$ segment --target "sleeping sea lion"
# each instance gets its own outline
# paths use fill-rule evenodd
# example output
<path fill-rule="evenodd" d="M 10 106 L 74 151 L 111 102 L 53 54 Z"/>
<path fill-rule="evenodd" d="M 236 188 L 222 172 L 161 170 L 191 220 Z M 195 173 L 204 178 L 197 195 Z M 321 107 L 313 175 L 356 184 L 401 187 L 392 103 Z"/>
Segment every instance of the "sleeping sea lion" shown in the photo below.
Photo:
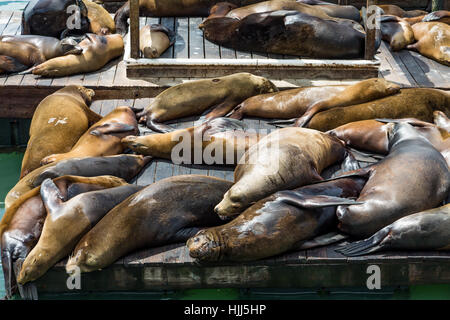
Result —
<path fill-rule="evenodd" d="M 219 225 L 223 222 L 213 212 L 214 205 L 219 201 L 232 184 L 232 182 L 212 177 L 197 175 L 182 175 L 160 180 L 152 184 L 128 198 L 114 208 L 84 236 L 78 243 L 67 263 L 66 270 L 71 273 L 76 265 L 83 272 L 90 272 L 107 267 L 119 258 L 134 251 L 144 248 L 160 246 L 171 243 L 184 242 L 198 232 L 200 228 Z"/>
<path fill-rule="evenodd" d="M 264 137 L 255 145 L 249 148 L 237 165 L 234 174 L 235 183 L 225 195 L 221 202 L 215 207 L 215 211 L 221 218 L 225 219 L 239 214 L 253 203 L 281 190 L 291 189 L 323 180 L 320 174 L 326 167 L 344 159 L 346 151 L 343 143 L 336 138 L 318 131 L 309 129 L 289 127 L 277 130 Z"/>
<path fill-rule="evenodd" d="M 392 15 L 397 16 L 401 18 L 406 17 L 404 18 L 409 18 L 428 14 L 428 12 L 427 11 L 419 10 L 414 10 L 406 11 L 396 5 L 392 5 L 389 4 L 385 5 L 376 5 L 379 7 L 383 10 L 383 14 L 388 15 Z"/>
<path fill-rule="evenodd" d="M 16 59 L 8 56 L 0 55 L 0 74 L 21 72 L 22 71 L 27 70 L 28 66 L 21 63 Z"/>
<path fill-rule="evenodd" d="M 408 49 L 417 51 L 421 54 L 442 64 L 450 66 L 450 25 L 440 22 L 421 22 L 413 25 L 412 28 L 414 32 L 414 36 L 417 42 L 407 46 Z"/>
<path fill-rule="evenodd" d="M 93 97 L 95 93 L 90 89 L 75 85 L 69 85 L 44 98 L 39 104 L 34 112 L 30 127 L 29 134 L 30 138 L 23 158 L 20 178 L 22 178 L 32 171 L 39 167 L 42 159 L 52 154 L 65 152 L 69 151 L 92 124 L 100 120 L 101 116 L 89 109 Z"/>
<path fill-rule="evenodd" d="M 141 170 L 151 159 L 151 157 L 144 157 L 140 155 L 127 155 L 123 154 L 117 156 L 99 157 L 77 158 L 69 159 L 56 162 L 43 166 L 34 170 L 24 177 L 10 190 L 5 198 L 5 209 L 7 209 L 21 196 L 30 190 L 38 186 L 47 178 L 56 178 L 65 175 L 73 175 L 89 177 L 103 175 L 111 175 L 123 178 L 128 181 L 138 174 Z"/>
<path fill-rule="evenodd" d="M 175 42 L 175 34 L 170 30 L 164 26 L 159 24 L 145 25 L 140 31 L 140 49 L 142 53 L 145 58 L 157 58 L 163 53 Z"/>
<path fill-rule="evenodd" d="M 336 230 L 337 222 L 336 213 L 336 206 L 340 204 L 356 204 L 353 200 L 345 198 L 357 198 L 365 183 L 365 178 L 357 179 L 345 179 L 320 183 L 291 190 L 281 191 L 257 202 L 232 221 L 224 225 L 202 230 L 187 241 L 190 256 L 201 261 L 250 261 L 269 257 L 299 248 L 307 241 L 313 238 Z"/>
<path fill-rule="evenodd" d="M 383 228 L 368 239 L 348 244 L 335 251 L 337 251 L 347 256 L 358 256 L 385 250 L 450 250 L 450 204 L 438 208 L 427 210 L 406 216 Z"/>
<path fill-rule="evenodd" d="M 44 55 L 38 48 L 33 45 L 27 43 L 19 42 L 0 42 L 0 57 L 8 57 L 11 59 L 3 58 L 0 62 L 0 68 L 6 72 L 7 71 L 10 73 L 20 72 L 25 70 L 36 65 L 40 64 L 46 60 Z"/>
<path fill-rule="evenodd" d="M 144 136 L 128 136 L 121 141 L 133 151 L 140 154 L 167 159 L 178 163 L 174 157 L 179 157 L 184 161 L 181 163 L 192 164 L 229 164 L 235 165 L 249 147 L 257 143 L 265 134 L 254 131 L 250 131 L 243 122 L 226 118 L 217 118 L 197 126 L 162 134 L 152 134 Z M 196 161 L 195 156 L 198 150 L 202 154 L 201 161 Z M 204 156 L 208 152 L 215 161 L 209 162 Z M 189 154 L 184 154 L 183 151 L 188 151 Z M 180 146 L 187 149 L 180 150 Z"/>
<path fill-rule="evenodd" d="M 142 189 L 142 186 L 132 185 L 124 185 L 101 190 L 86 192 L 66 200 L 64 196 L 60 191 L 55 183 L 50 179 L 46 179 L 42 184 L 40 190 L 41 198 L 47 212 L 41 235 L 36 245 L 27 256 L 24 262 L 17 278 L 17 282 L 22 285 L 28 282 L 33 281 L 39 278 L 44 274 L 55 264 L 62 259 L 69 255 L 82 236 L 88 232 L 106 214 L 118 204 L 131 195 Z"/>
<path fill-rule="evenodd" d="M 115 109 L 90 127 L 79 139 L 69 152 L 57 154 L 52 154 L 46 157 L 41 160 L 41 165 L 45 165 L 57 161 L 65 159 L 85 157 L 93 157 L 108 156 L 123 153 L 124 147 L 121 142 L 121 139 L 129 135 L 133 135 L 139 133 L 137 122 L 133 111 L 129 107 L 123 106 Z"/>
<path fill-rule="evenodd" d="M 376 164 L 350 172 L 340 177 L 362 176 L 369 177 L 357 200 L 364 203 L 348 207 L 339 206 L 336 213 L 339 220 L 339 230 L 358 238 L 369 237 L 382 228 L 407 215 L 439 206 L 447 197 L 450 191 L 450 174 L 449 167 L 441 153 L 437 151 L 427 139 L 422 136 L 410 125 L 406 123 L 391 124 L 388 134 L 389 138 L 389 155 Z"/>
<path fill-rule="evenodd" d="M 407 47 L 407 45 L 411 44 L 415 41 L 414 34 L 413 30 L 410 24 L 403 19 L 399 18 L 396 16 L 383 15 L 381 18 L 381 28 L 382 40 L 389 42 L 390 49 L 394 51 L 398 51 L 403 49 Z"/>
<path fill-rule="evenodd" d="M 83 49 L 82 53 L 77 55 L 71 54 L 61 57 L 51 59 L 33 68 L 31 73 L 46 77 L 65 76 L 96 71 L 100 69 L 108 63 L 109 61 L 122 55 L 124 50 L 124 43 L 122 37 L 118 34 L 102 36 L 91 34 L 86 34 L 86 38 L 78 44 Z"/>
<path fill-rule="evenodd" d="M 151 129 L 158 132 L 168 132 L 174 129 L 161 123 L 162 122 L 189 116 L 199 115 L 208 109 L 213 109 L 206 115 L 206 119 L 211 119 L 223 116 L 233 109 L 239 103 L 252 96 L 265 93 L 278 91 L 275 85 L 270 81 L 262 77 L 256 76 L 249 73 L 238 73 L 230 75 L 211 79 L 197 80 L 177 85 L 166 90 L 161 93 L 141 112 L 137 114 L 140 123 L 145 123 Z"/>
<path fill-rule="evenodd" d="M 0 223 L 1 252 L 3 272 L 5 277 L 5 285 L 8 297 L 12 295 L 15 290 L 15 278 L 14 273 L 20 269 L 21 264 L 31 250 L 36 244 L 40 236 L 45 218 L 47 214 L 40 195 L 40 187 L 38 186 L 23 195 L 7 209 Z M 127 183 L 122 179 L 111 176 L 90 177 L 68 176 L 62 176 L 53 180 L 66 200 L 78 195 L 85 192 L 123 185 Z"/>

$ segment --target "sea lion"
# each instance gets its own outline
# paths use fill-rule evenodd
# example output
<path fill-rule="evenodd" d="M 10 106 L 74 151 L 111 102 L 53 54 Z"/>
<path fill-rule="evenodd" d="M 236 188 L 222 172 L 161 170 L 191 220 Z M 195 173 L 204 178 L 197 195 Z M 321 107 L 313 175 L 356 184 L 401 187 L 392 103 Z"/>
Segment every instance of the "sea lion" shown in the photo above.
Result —
<path fill-rule="evenodd" d="M 427 88 L 408 88 L 406 89 L 401 89 L 399 93 L 379 99 L 361 104 L 345 107 L 341 107 L 335 108 L 318 113 L 311 120 L 306 127 L 322 131 L 327 131 L 348 123 L 356 121 L 380 118 L 389 118 L 393 119 L 404 118 L 415 118 L 422 121 L 433 122 L 433 111 L 439 110 L 448 115 L 450 114 L 450 93 L 442 90 Z"/>
<path fill-rule="evenodd" d="M 82 193 L 68 200 L 64 196 L 59 190 L 55 183 L 50 179 L 46 179 L 41 186 L 40 194 L 45 207 L 48 213 L 43 226 L 41 235 L 38 242 L 28 255 L 23 263 L 20 273 L 17 278 L 17 282 L 22 285 L 28 282 L 33 281 L 41 277 L 49 269 L 60 260 L 69 255 L 82 236 L 88 232 L 106 214 L 113 208 L 128 197 L 142 189 L 142 186 L 132 185 L 126 185 L 100 190 Z"/>
<path fill-rule="evenodd" d="M 0 74 L 11 73 L 20 72 L 25 70 L 29 67 L 28 66 L 21 63 L 16 59 L 8 56 L 0 55 Z"/>
<path fill-rule="evenodd" d="M 299 247 L 307 241 L 315 237 L 334 231 L 337 225 L 336 208 L 337 204 L 355 204 L 355 201 L 345 198 L 357 198 L 365 183 L 365 178 L 360 178 L 359 180 L 345 179 L 320 183 L 299 188 L 294 190 L 280 191 L 255 203 L 232 221 L 224 225 L 202 230 L 187 241 L 190 256 L 201 261 L 250 261 L 270 257 Z"/>
<path fill-rule="evenodd" d="M 449 132 L 450 132 L 450 120 L 443 112 L 439 111 L 436 111 L 433 113 L 434 117 L 434 123 L 439 127 Z"/>
<path fill-rule="evenodd" d="M 411 18 L 404 18 L 403 20 L 407 21 L 410 25 L 421 22 L 440 22 L 448 24 L 450 24 L 450 11 L 445 10 L 441 10 L 439 11 L 435 11 L 428 14 Z"/>
<path fill-rule="evenodd" d="M 234 174 L 235 183 L 225 195 L 221 202 L 215 207 L 215 212 L 224 219 L 234 216 L 240 213 L 253 203 L 281 190 L 291 189 L 323 180 L 320 174 L 326 167 L 344 159 L 346 151 L 343 143 L 336 138 L 318 131 L 309 129 L 288 127 L 274 131 L 249 148 L 237 165 Z"/>
<path fill-rule="evenodd" d="M 360 23 L 361 17 L 360 12 L 355 6 L 349 5 L 340 5 L 332 3 L 322 1 L 312 0 L 296 0 L 296 2 L 317 6 L 330 16 L 340 18 L 353 20 Z"/>
<path fill-rule="evenodd" d="M 369 101 L 397 93 L 400 89 L 398 85 L 389 82 L 383 79 L 374 78 L 359 82 L 350 86 L 326 86 L 320 87 L 298 88 L 260 95 L 249 98 L 235 108 L 229 116 L 230 118 L 241 119 L 245 116 L 252 116 L 256 117 L 286 119 L 303 116 L 305 121 L 316 113 L 320 111 L 335 107 L 352 105 Z"/>
<path fill-rule="evenodd" d="M 71 54 L 65 56 L 54 58 L 40 64 L 32 69 L 33 74 L 46 77 L 65 76 L 96 71 L 100 69 L 108 63 L 109 61 L 122 55 L 124 50 L 124 43 L 122 37 L 118 34 L 102 36 L 91 34 L 86 34 L 86 38 L 78 44 L 83 49 L 82 53 L 77 55 Z"/>
<path fill-rule="evenodd" d="M 134 251 L 144 248 L 159 246 L 171 243 L 183 242 L 197 233 L 200 228 L 215 226 L 221 224 L 221 220 L 213 212 L 214 205 L 219 201 L 232 184 L 232 182 L 212 177 L 197 175 L 182 175 L 160 180 L 131 196 L 111 210 L 106 216 L 79 241 L 67 263 L 66 270 L 71 273 L 76 265 L 83 272 L 90 272 L 107 267 L 119 258 Z"/>
<path fill-rule="evenodd" d="M 407 49 L 417 51 L 421 54 L 442 64 L 450 66 L 450 25 L 440 22 L 421 22 L 413 25 L 412 28 L 414 32 L 414 38 L 418 41 L 415 43 L 407 46 Z"/>
<path fill-rule="evenodd" d="M 40 185 L 23 195 L 7 209 L 0 223 L 1 249 L 2 265 L 4 273 L 7 296 L 11 296 L 15 289 L 15 278 L 13 274 L 20 269 L 20 265 L 31 250 L 36 244 L 40 236 L 45 218 L 47 214 L 40 195 Z M 65 176 L 53 179 L 65 199 L 70 199 L 77 195 L 85 192 L 124 185 L 126 183 L 123 179 L 110 176 L 93 177 Z"/>
<path fill-rule="evenodd" d="M 142 53 L 145 58 L 157 58 L 163 53 L 175 42 L 175 34 L 164 26 L 159 24 L 145 25 L 140 31 L 140 49 Z"/>
<path fill-rule="evenodd" d="M 28 144 L 22 162 L 20 178 L 22 178 L 32 171 L 39 167 L 42 159 L 51 154 L 65 152 L 69 151 L 92 124 L 100 120 L 101 116 L 89 109 L 92 99 L 94 96 L 94 91 L 77 85 L 69 85 L 44 98 L 39 104 L 34 112 L 30 127 Z"/>
<path fill-rule="evenodd" d="M 408 47 L 406 46 L 415 42 L 414 33 L 412 28 L 410 24 L 404 20 L 395 16 L 383 15 L 381 18 L 381 28 L 382 40 L 389 42 L 390 49 L 394 51 L 398 51 Z"/>
<path fill-rule="evenodd" d="M 371 236 L 380 229 L 407 215 L 436 207 L 446 199 L 450 190 L 450 174 L 449 167 L 441 153 L 437 151 L 427 139 L 422 136 L 410 125 L 406 123 L 396 123 L 391 125 L 388 133 L 389 139 L 389 154 L 381 161 L 373 165 L 342 175 L 341 177 L 366 176 L 368 180 L 360 194 L 357 200 L 362 205 L 353 205 L 349 207 L 339 206 L 336 212 L 339 222 L 338 226 L 340 230 L 355 237 L 362 238 Z"/>
<path fill-rule="evenodd" d="M 179 157 L 182 161 L 181 163 L 192 164 L 221 164 L 236 165 L 238 161 L 249 147 L 257 143 L 265 134 L 254 131 L 248 129 L 243 122 L 226 118 L 217 118 L 197 126 L 162 134 L 152 134 L 144 136 L 128 136 L 121 141 L 133 151 L 140 154 L 167 159 L 177 163 L 175 157 Z M 196 159 L 195 154 L 202 154 L 201 159 Z M 211 162 L 204 156 L 205 154 L 212 157 Z M 183 154 L 186 150 L 190 154 Z M 186 148 L 181 150 L 180 146 Z"/>
<path fill-rule="evenodd" d="M 116 32 L 115 23 L 109 12 L 100 5 L 92 1 L 86 0 L 82 0 L 87 9 L 87 15 L 89 22 L 89 32 L 99 35 L 104 35 L 113 34 Z"/>
<path fill-rule="evenodd" d="M 4 58 L 3 61 L 0 61 L 0 68 L 5 71 L 14 72 L 20 72 L 25 70 L 33 66 L 40 64 L 46 60 L 44 56 L 40 50 L 33 45 L 27 43 L 19 42 L 0 42 L 0 56 L 4 56 L 12 58 L 13 60 Z"/>
<path fill-rule="evenodd" d="M 450 203 L 438 208 L 427 210 L 406 216 L 383 228 L 368 239 L 348 244 L 335 251 L 337 251 L 347 256 L 359 256 L 380 251 L 391 250 L 450 250 Z"/>
<path fill-rule="evenodd" d="M 23 10 L 22 19 L 22 26 L 21 30 L 23 35 L 38 35 L 62 38 L 69 34 L 80 35 L 89 32 L 90 22 L 89 24 L 88 11 L 86 5 L 82 0 L 31 0 Z"/>
<path fill-rule="evenodd" d="M 137 114 L 140 123 L 146 123 L 147 127 L 158 132 L 169 132 L 173 130 L 171 127 L 160 123 L 166 121 L 194 115 L 199 115 L 207 109 L 213 109 L 206 115 L 206 119 L 210 119 L 223 116 L 233 109 L 239 103 L 252 96 L 265 93 L 278 91 L 275 85 L 270 81 L 265 78 L 253 75 L 249 73 L 237 73 L 232 75 L 211 79 L 203 79 L 185 83 L 174 86 L 162 92 L 141 112 Z"/>
<path fill-rule="evenodd" d="M 364 51 L 365 34 L 358 23 L 351 20 L 332 18 L 322 18 L 292 10 L 278 10 L 276 11 L 250 14 L 241 19 L 224 16 L 205 20 L 200 27 L 204 32 L 204 38 L 216 44 L 237 50 L 292 55 L 314 58 L 333 59 L 350 59 L 363 57 Z M 378 48 L 381 39 L 377 39 L 375 47 Z M 238 8 L 229 13 L 242 9 Z"/>
<path fill-rule="evenodd" d="M 167 17 L 174 17 L 179 16 L 183 17 L 192 16 L 192 17 L 207 16 L 212 6 L 224 0 L 193 0 L 189 1 L 183 0 L 139 0 L 139 10 L 140 16 Z M 117 32 L 122 35 L 126 34 L 128 31 L 128 25 L 127 21 L 130 14 L 130 5 L 128 0 L 116 13 L 114 18 L 116 26 Z M 227 1 L 239 7 L 262 1 L 263 0 L 229 0 Z"/>
<path fill-rule="evenodd" d="M 136 118 L 133 111 L 127 106 L 118 107 L 94 124 L 80 137 L 78 141 L 71 150 L 65 153 L 56 154 L 52 154 L 46 157 L 41 160 L 41 165 L 45 165 L 57 161 L 65 159 L 87 157 L 95 157 L 116 155 L 122 153 L 125 149 L 120 140 L 129 135 L 134 135 L 139 133 Z"/>
<path fill-rule="evenodd" d="M 402 18 L 404 17 L 407 18 L 415 17 L 428 14 L 428 12 L 423 10 L 414 10 L 406 11 L 396 5 L 386 4 L 388 5 L 376 5 L 383 10 L 383 14 L 388 15 L 393 15 Z"/>
<path fill-rule="evenodd" d="M 140 155 L 127 155 L 124 154 L 116 156 L 83 158 L 76 158 L 64 160 L 46 165 L 36 169 L 24 177 L 10 190 L 5 198 L 5 209 L 7 209 L 21 196 L 30 190 L 38 186 L 47 178 L 56 178 L 65 175 L 73 175 L 91 177 L 91 176 L 110 175 L 121 177 L 128 181 L 138 174 L 141 170 L 151 159 L 151 157 L 144 157 Z"/>

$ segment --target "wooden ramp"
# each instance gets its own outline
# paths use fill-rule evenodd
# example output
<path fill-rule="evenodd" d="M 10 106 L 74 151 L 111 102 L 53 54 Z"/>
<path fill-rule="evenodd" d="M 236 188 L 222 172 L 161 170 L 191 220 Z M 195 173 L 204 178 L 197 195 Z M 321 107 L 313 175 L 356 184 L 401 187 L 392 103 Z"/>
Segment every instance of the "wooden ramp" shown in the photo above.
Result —
<path fill-rule="evenodd" d="M 199 265 L 189 255 L 186 247 L 182 242 L 162 247 L 145 249 L 122 258 L 103 270 L 85 274 L 81 278 L 81 290 L 69 290 L 66 285 L 65 261 L 60 262 L 35 283 L 38 294 L 66 292 L 79 293 L 113 291 L 131 292 L 169 290 L 192 288 L 222 288 L 226 287 L 245 288 L 310 288 L 314 289 L 351 287 L 365 289 L 368 276 L 367 267 L 374 264 L 380 266 L 382 287 L 391 287 L 423 284 L 450 283 L 450 253 L 438 252 L 391 252 L 360 257 L 348 258 L 334 251 L 336 245 L 308 250 L 292 252 L 268 259 L 246 263 L 211 263 Z M 233 167 L 173 165 L 170 161 L 156 159 L 141 172 L 134 183 L 145 186 L 157 181 L 171 176 L 187 174 L 203 174 L 233 181 Z M 104 115 L 121 105 L 145 107 L 151 99 L 138 100 L 115 100 L 95 101 L 91 109 Z M 274 129 L 264 120 L 253 118 L 244 120 L 248 127 L 258 129 Z M 193 126 L 196 118 L 190 118 L 171 124 L 176 129 Z M 148 128 L 140 126 L 141 134 L 153 134 Z"/>

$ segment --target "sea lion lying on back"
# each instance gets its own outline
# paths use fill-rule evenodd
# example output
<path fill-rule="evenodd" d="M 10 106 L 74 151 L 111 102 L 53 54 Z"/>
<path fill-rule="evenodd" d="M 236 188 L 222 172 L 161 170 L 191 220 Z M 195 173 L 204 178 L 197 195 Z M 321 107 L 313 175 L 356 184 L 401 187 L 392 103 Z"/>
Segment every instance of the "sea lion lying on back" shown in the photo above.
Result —
<path fill-rule="evenodd" d="M 412 29 L 410 24 L 403 19 L 393 16 L 383 15 L 381 18 L 381 26 L 382 40 L 387 41 L 392 51 L 398 51 L 407 47 L 407 46 L 415 41 L 413 29 Z"/>

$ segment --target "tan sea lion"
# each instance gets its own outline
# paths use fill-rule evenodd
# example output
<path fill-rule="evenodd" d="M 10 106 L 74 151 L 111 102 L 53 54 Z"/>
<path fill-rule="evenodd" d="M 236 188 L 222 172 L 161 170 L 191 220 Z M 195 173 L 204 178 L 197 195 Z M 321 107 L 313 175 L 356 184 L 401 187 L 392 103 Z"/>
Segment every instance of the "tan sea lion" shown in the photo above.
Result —
<path fill-rule="evenodd" d="M 117 156 L 99 157 L 77 158 L 69 159 L 56 162 L 43 166 L 34 170 L 24 177 L 10 190 L 5 198 L 5 209 L 8 209 L 17 199 L 30 190 L 38 186 L 47 178 L 56 178 L 65 175 L 73 175 L 91 177 L 89 176 L 110 175 L 121 177 L 128 181 L 141 171 L 141 170 L 151 159 L 151 157 L 144 157 L 140 155 L 127 155 L 123 154 Z"/>
<path fill-rule="evenodd" d="M 344 159 L 346 151 L 343 143 L 336 138 L 318 131 L 309 129 L 288 127 L 274 131 L 262 139 L 248 150 L 241 159 L 235 169 L 234 178 L 235 183 L 225 195 L 223 199 L 215 208 L 215 212 L 223 219 L 231 217 L 240 213 L 253 203 L 281 190 L 291 189 L 323 180 L 320 174 L 326 167 Z"/>
<path fill-rule="evenodd" d="M 202 230 L 187 241 L 190 256 L 201 261 L 250 261 L 274 256 L 290 250 L 298 249 L 310 240 L 336 230 L 337 223 L 336 212 L 336 206 L 340 204 L 356 204 L 353 200 L 345 198 L 357 198 L 366 181 L 363 177 L 358 180 L 347 179 L 325 182 L 303 187 L 293 190 L 280 191 L 255 203 L 232 221 L 224 225 Z M 332 243 L 333 239 L 328 238 L 328 243 Z"/>
<path fill-rule="evenodd" d="M 352 243 L 339 248 L 337 251 L 347 256 L 358 256 L 381 251 L 390 250 L 450 250 L 450 204 L 436 208 L 412 214 L 402 218 L 383 228 L 368 239 Z"/>
<path fill-rule="evenodd" d="M 439 206 L 448 197 L 450 190 L 450 174 L 449 167 L 441 153 L 435 149 L 429 141 L 422 136 L 410 125 L 406 123 L 394 123 L 388 132 L 389 140 L 389 155 L 376 164 L 344 174 L 340 177 L 346 178 L 356 176 L 369 177 L 357 200 L 364 203 L 350 206 L 339 206 L 336 212 L 339 222 L 339 229 L 344 232 L 355 237 L 362 238 L 369 237 L 382 228 L 407 215 Z"/>
<path fill-rule="evenodd" d="M 1 254 L 3 271 L 5 278 L 5 285 L 8 296 L 11 296 L 15 289 L 15 278 L 14 273 L 20 269 L 21 264 L 30 251 L 36 244 L 40 236 L 44 222 L 47 213 L 42 201 L 40 194 L 40 185 L 24 194 L 7 209 L 0 223 Z M 64 199 L 69 199 L 77 195 L 85 192 L 124 185 L 127 183 L 122 179 L 111 176 L 90 177 L 68 176 L 62 176 L 53 180 L 59 189 Z"/>
<path fill-rule="evenodd" d="M 433 113 L 434 117 L 434 123 L 439 127 L 446 130 L 446 131 L 450 132 L 450 120 L 443 112 L 439 111 L 436 111 Z"/>
<path fill-rule="evenodd" d="M 69 152 L 49 155 L 41 160 L 41 165 L 45 165 L 57 161 L 65 159 L 85 157 L 92 157 L 109 156 L 119 154 L 124 151 L 124 147 L 121 142 L 121 139 L 129 135 L 134 135 L 139 132 L 137 122 L 133 111 L 129 107 L 123 106 L 115 109 L 90 127 L 79 139 Z"/>
<path fill-rule="evenodd" d="M 450 114 L 450 92 L 442 90 L 426 88 L 409 88 L 407 89 L 401 89 L 399 93 L 394 95 L 361 104 L 345 107 L 341 107 L 335 108 L 321 112 L 315 115 L 308 124 L 309 128 L 323 131 L 327 131 L 348 123 L 356 121 L 381 118 L 399 119 L 400 118 L 415 118 L 422 121 L 433 122 L 433 112 L 438 109 L 448 115 Z"/>
<path fill-rule="evenodd" d="M 197 233 L 200 228 L 215 226 L 223 223 L 213 212 L 214 205 L 219 201 L 232 184 L 232 182 L 212 177 L 197 175 L 182 175 L 160 180 L 131 196 L 111 210 L 106 216 L 79 241 L 66 265 L 66 270 L 71 273 L 76 265 L 83 272 L 89 272 L 104 268 L 125 255 L 143 248 L 154 247 L 172 243 L 183 242 Z"/>
<path fill-rule="evenodd" d="M 403 49 L 407 47 L 407 45 L 411 44 L 415 41 L 413 29 L 409 23 L 403 19 L 395 16 L 383 15 L 381 18 L 381 26 L 382 40 L 389 42 L 390 49 L 394 51 L 398 51 Z"/>
<path fill-rule="evenodd" d="M 0 56 L 5 56 L 11 58 L 15 60 L 7 60 L 0 61 L 0 68 L 5 71 L 14 72 L 19 72 L 36 65 L 40 64 L 46 60 L 44 55 L 38 48 L 33 45 L 27 43 L 21 42 L 12 42 L 14 41 L 6 42 L 0 41 Z M 19 62 L 8 65 L 7 64 L 12 61 Z"/>
<path fill-rule="evenodd" d="M 450 66 L 450 25 L 440 22 L 421 22 L 413 25 L 412 28 L 414 32 L 414 36 L 417 42 L 407 46 L 408 49 L 417 51 L 421 54 L 442 64 Z"/>
<path fill-rule="evenodd" d="M 79 43 L 79 46 L 83 49 L 82 53 L 77 55 L 71 54 L 61 57 L 51 59 L 33 68 L 32 73 L 36 75 L 40 75 L 46 77 L 65 76 L 96 71 L 100 69 L 108 63 L 109 61 L 122 55 L 124 50 L 124 45 L 122 37 L 118 34 L 102 36 L 88 33 L 84 40 Z"/>
<path fill-rule="evenodd" d="M 90 89 L 75 85 L 70 85 L 48 96 L 41 101 L 34 112 L 30 127 L 29 134 L 30 138 L 22 162 L 20 178 L 22 178 L 29 173 L 39 167 L 42 159 L 52 154 L 65 152 L 69 151 L 92 124 L 100 120 L 101 116 L 89 109 L 93 97 L 95 93 Z"/>
<path fill-rule="evenodd" d="M 141 112 L 136 115 L 140 118 L 139 122 L 144 123 L 151 129 L 158 132 L 168 132 L 174 129 L 161 123 L 162 122 L 189 116 L 198 115 L 208 109 L 213 109 L 206 116 L 207 119 L 223 116 L 238 104 L 250 97 L 259 94 L 278 91 L 275 85 L 270 81 L 262 77 L 256 76 L 249 73 L 237 73 L 232 75 L 211 79 L 205 79 L 192 81 L 174 86 L 162 92 Z"/>
<path fill-rule="evenodd" d="M 33 281 L 41 277 L 49 269 L 60 260 L 69 255 L 82 236 L 88 232 L 106 214 L 113 208 L 131 195 L 142 189 L 142 186 L 132 185 L 125 185 L 101 190 L 86 192 L 67 200 L 60 191 L 55 183 L 50 179 L 46 179 L 41 185 L 40 192 L 43 203 L 48 213 L 46 217 L 38 243 L 36 245 L 27 256 L 17 277 L 17 282 L 22 285 L 28 282 Z"/>
<path fill-rule="evenodd" d="M 406 11 L 396 5 L 387 4 L 385 5 L 376 5 L 379 7 L 383 10 L 383 14 L 390 15 L 399 16 L 397 17 L 404 18 L 402 17 L 408 18 L 415 17 L 428 14 L 428 12 L 427 11 L 419 10 L 414 10 Z"/>
<path fill-rule="evenodd" d="M 158 24 L 144 26 L 140 31 L 140 49 L 142 53 L 145 58 L 157 58 L 167 50 L 175 41 L 175 36 L 173 32 L 162 25 Z"/>
<path fill-rule="evenodd" d="M 87 0 L 83 0 L 83 1 L 87 8 L 87 16 L 89 20 L 89 32 L 99 35 L 103 35 L 114 34 L 116 30 L 114 21 L 109 12 L 100 5 L 92 1 Z"/>
<path fill-rule="evenodd" d="M 265 134 L 250 130 L 245 126 L 243 122 L 226 118 L 217 118 L 197 126 L 162 134 L 152 134 L 144 136 L 129 136 L 121 140 L 126 146 L 139 154 L 168 159 L 177 163 L 175 157 L 179 157 L 185 164 L 223 164 L 236 165 L 238 161 L 248 148 L 257 143 Z M 202 155 L 201 159 L 195 158 L 198 153 Z M 204 155 L 211 156 L 211 163 Z M 183 154 L 183 151 L 188 151 L 190 154 Z M 179 150 L 181 146 L 187 150 Z"/>

